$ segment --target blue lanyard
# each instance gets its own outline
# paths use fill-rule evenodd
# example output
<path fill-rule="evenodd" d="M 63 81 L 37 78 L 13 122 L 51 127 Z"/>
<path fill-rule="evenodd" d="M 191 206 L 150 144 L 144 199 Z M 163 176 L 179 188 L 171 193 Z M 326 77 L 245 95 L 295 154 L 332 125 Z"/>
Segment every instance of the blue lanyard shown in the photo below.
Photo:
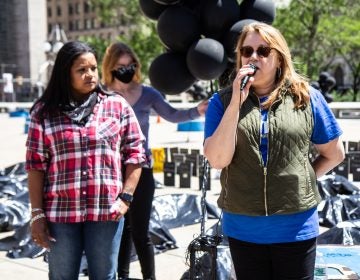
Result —
<path fill-rule="evenodd" d="M 265 167 L 267 163 L 268 143 L 268 131 L 269 133 L 268 123 L 267 118 L 268 120 L 268 110 L 266 109 L 260 109 L 261 115 L 261 136 L 260 147 L 259 147 L 262 157 L 264 164 Z M 260 105 L 267 100 L 267 97 L 261 97 L 263 98 L 259 98 L 260 102 Z"/>

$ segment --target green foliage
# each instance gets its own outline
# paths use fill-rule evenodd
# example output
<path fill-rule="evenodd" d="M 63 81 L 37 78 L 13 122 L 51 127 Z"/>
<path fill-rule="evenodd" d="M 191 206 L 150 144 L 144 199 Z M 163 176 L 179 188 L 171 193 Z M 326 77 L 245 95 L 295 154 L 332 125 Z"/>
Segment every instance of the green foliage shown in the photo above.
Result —
<path fill-rule="evenodd" d="M 329 65 L 331 65 L 337 57 L 341 56 L 347 63 L 354 79 L 352 87 L 353 99 L 355 102 L 360 82 L 359 46 L 360 42 L 360 20 L 358 16 L 360 12 L 360 5 L 358 1 L 352 0 L 299 0 L 292 1 L 288 7 L 277 10 L 275 21 L 273 25 L 281 31 L 288 42 L 298 69 L 312 80 L 317 80 L 320 72 L 329 70 Z"/>
<path fill-rule="evenodd" d="M 332 101 L 337 102 L 349 102 L 354 101 L 353 98 L 353 92 L 351 91 L 349 91 L 344 94 L 340 94 L 335 91 L 333 91 L 331 95 L 332 95 L 334 100 Z"/>
<path fill-rule="evenodd" d="M 102 23 L 104 23 L 109 26 L 116 26 L 120 24 L 121 22 L 122 17 L 123 5 L 122 5 L 124 1 L 120 0 L 89 0 L 90 5 L 96 10 L 97 14 L 100 19 Z M 132 2 L 134 1 L 130 1 L 128 2 Z"/>
<path fill-rule="evenodd" d="M 119 0 L 90 0 L 92 5 L 96 8 L 100 19 L 111 26 L 118 26 L 127 27 L 125 34 L 120 35 L 115 39 L 118 41 L 122 41 L 131 47 L 137 55 L 142 65 L 143 80 L 147 78 L 149 68 L 153 59 L 163 51 L 163 47 L 157 34 L 156 29 L 156 23 L 139 13 L 140 9 L 139 5 L 139 1 Z M 84 38 L 84 40 L 90 43 L 98 52 L 100 62 L 107 47 L 112 41 L 98 38 Z"/>

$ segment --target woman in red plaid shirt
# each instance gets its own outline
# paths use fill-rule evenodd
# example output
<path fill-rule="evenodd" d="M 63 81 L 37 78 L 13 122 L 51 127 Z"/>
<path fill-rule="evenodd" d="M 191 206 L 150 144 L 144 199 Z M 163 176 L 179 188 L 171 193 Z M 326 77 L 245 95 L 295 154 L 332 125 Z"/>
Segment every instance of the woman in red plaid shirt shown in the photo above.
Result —
<path fill-rule="evenodd" d="M 31 109 L 31 118 L 27 140 L 26 165 L 30 198 L 32 210 L 31 233 L 33 240 L 39 245 L 49 249 L 49 279 L 78 279 L 80 263 L 84 251 L 87 259 L 90 279 L 115 279 L 116 275 L 118 249 L 120 244 L 123 226 L 123 216 L 128 209 L 130 199 L 138 182 L 141 171 L 141 165 L 145 160 L 143 145 L 144 138 L 132 108 L 121 96 L 100 90 L 98 83 L 97 59 L 92 48 L 82 42 L 68 42 L 62 47 L 57 56 L 49 83 L 44 93 Z"/>

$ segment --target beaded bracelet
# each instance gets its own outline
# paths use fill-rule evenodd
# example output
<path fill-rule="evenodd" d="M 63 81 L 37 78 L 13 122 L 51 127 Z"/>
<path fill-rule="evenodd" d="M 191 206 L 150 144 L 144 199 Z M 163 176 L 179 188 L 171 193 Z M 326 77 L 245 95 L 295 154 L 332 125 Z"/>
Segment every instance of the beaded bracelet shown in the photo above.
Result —
<path fill-rule="evenodd" d="M 32 208 L 31 213 L 38 212 L 39 211 L 43 212 L 45 211 L 41 208 Z"/>
<path fill-rule="evenodd" d="M 35 215 L 35 216 L 31 218 L 30 222 L 30 226 L 37 220 L 42 218 L 46 218 L 45 214 L 43 213 L 39 213 L 41 214 Z"/>

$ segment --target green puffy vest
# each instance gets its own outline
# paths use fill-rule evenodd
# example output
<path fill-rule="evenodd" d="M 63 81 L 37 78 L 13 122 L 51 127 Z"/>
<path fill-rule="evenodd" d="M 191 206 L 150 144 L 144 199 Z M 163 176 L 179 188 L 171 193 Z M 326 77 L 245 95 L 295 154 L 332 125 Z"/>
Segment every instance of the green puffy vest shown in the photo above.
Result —
<path fill-rule="evenodd" d="M 268 215 L 294 213 L 307 210 L 317 205 L 321 200 L 317 187 L 315 173 L 309 161 L 310 140 L 313 128 L 312 110 L 310 105 L 303 109 L 295 109 L 292 96 L 284 93 L 268 110 L 268 154 L 267 167 L 264 166 L 259 148 L 261 133 L 260 127 L 261 119 L 260 103 L 258 97 L 251 93 L 242 106 L 240 112 L 240 116 L 237 128 L 237 138 L 235 151 L 231 163 L 222 170 L 220 180 L 222 188 L 218 203 L 219 207 L 229 212 L 248 215 Z M 231 90 L 218 93 L 225 109 L 231 98 Z"/>

